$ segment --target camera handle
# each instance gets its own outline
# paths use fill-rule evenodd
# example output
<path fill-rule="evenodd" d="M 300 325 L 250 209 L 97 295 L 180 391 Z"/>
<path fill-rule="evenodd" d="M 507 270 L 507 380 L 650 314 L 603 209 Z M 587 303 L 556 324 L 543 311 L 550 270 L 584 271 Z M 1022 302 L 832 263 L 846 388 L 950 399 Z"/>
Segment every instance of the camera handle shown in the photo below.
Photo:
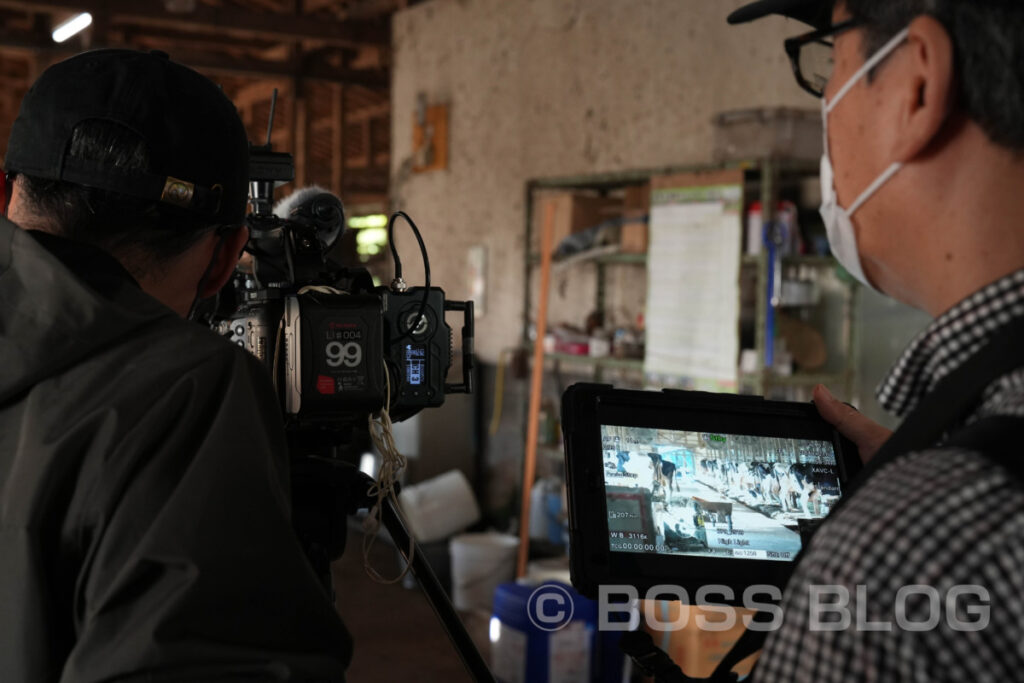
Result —
<path fill-rule="evenodd" d="M 731 670 L 739 663 L 762 648 L 767 632 L 762 630 L 753 630 L 748 627 L 743 633 L 732 648 L 724 657 L 709 678 L 699 679 L 686 676 L 664 651 L 654 645 L 652 637 L 645 631 L 636 631 L 624 634 L 620 644 L 621 648 L 645 675 L 653 677 L 656 683 L 734 683 L 739 680 L 737 675 Z M 754 622 L 762 621 L 768 616 L 763 612 L 757 612 L 753 618 Z"/>
<path fill-rule="evenodd" d="M 464 320 L 461 333 L 462 355 L 462 370 L 463 380 L 461 384 L 445 384 L 445 393 L 473 393 L 473 372 L 475 364 L 474 343 L 474 301 L 445 301 L 444 311 L 462 311 Z"/>

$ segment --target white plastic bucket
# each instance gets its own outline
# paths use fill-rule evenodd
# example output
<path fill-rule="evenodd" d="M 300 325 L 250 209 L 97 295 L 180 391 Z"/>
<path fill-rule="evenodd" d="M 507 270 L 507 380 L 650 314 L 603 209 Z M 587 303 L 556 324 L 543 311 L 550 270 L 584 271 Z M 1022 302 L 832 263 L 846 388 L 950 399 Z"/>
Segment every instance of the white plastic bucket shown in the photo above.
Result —
<path fill-rule="evenodd" d="M 452 597 L 455 608 L 463 610 L 491 610 L 494 593 L 497 585 L 514 580 L 515 563 L 519 540 L 516 536 L 493 533 L 459 534 L 451 539 L 449 546 L 451 557 Z"/>

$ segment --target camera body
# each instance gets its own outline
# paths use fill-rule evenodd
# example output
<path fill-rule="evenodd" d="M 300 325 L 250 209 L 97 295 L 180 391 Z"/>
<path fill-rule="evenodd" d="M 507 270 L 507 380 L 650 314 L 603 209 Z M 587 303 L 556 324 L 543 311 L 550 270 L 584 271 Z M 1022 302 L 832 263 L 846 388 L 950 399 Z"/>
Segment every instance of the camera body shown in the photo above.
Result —
<path fill-rule="evenodd" d="M 251 276 L 236 276 L 235 291 L 243 291 L 243 302 L 230 317 L 219 323 L 220 332 L 261 360 L 276 379 L 285 414 L 291 423 L 326 426 L 345 417 L 379 412 L 387 403 L 393 421 L 405 420 L 425 408 L 439 407 L 448 393 L 467 393 L 472 390 L 471 359 L 473 317 L 472 302 L 447 301 L 443 289 L 415 287 L 401 294 L 382 287 L 336 294 L 317 290 L 295 293 L 257 288 Z M 450 310 L 464 313 L 462 383 L 450 384 L 445 381 L 454 359 L 454 335 L 444 316 Z M 418 313 L 425 300 L 424 313 Z"/>
<path fill-rule="evenodd" d="M 236 272 L 229 293 L 220 304 L 213 328 L 257 357 L 273 376 L 290 429 L 334 430 L 386 408 L 393 421 L 405 419 L 425 408 L 442 406 L 446 394 L 472 392 L 473 348 L 473 302 L 448 301 L 440 287 L 376 286 L 366 269 L 344 267 L 328 255 L 345 230 L 342 202 L 328 192 L 311 188 L 296 192 L 296 201 L 274 214 L 273 186 L 294 179 L 291 155 L 272 151 L 267 145 L 251 148 L 250 179 L 249 262 Z M 444 316 L 451 311 L 462 312 L 462 381 L 451 385 L 445 381 L 455 358 L 453 331 Z"/>

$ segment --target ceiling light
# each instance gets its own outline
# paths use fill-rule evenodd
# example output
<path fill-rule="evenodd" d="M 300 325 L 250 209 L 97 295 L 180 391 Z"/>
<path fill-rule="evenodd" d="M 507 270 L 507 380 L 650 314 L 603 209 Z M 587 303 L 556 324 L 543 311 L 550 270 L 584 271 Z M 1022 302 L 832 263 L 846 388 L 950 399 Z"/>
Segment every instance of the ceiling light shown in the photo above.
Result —
<path fill-rule="evenodd" d="M 92 24 L 92 16 L 89 12 L 84 12 L 73 17 L 57 26 L 52 33 L 52 39 L 57 43 L 62 43 L 83 30 Z"/>
<path fill-rule="evenodd" d="M 348 227 L 354 229 L 381 228 L 388 225 L 388 216 L 383 214 L 371 214 L 373 215 L 355 216 L 348 219 Z"/>

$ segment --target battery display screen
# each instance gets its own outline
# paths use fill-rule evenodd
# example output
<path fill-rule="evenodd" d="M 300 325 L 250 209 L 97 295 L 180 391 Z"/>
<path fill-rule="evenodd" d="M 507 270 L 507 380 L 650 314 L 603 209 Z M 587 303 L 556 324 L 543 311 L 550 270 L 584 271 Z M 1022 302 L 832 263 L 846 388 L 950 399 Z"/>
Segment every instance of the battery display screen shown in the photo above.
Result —
<path fill-rule="evenodd" d="M 410 385 L 421 385 L 424 379 L 426 350 L 424 345 L 408 344 L 405 348 L 405 366 L 406 382 Z"/>

